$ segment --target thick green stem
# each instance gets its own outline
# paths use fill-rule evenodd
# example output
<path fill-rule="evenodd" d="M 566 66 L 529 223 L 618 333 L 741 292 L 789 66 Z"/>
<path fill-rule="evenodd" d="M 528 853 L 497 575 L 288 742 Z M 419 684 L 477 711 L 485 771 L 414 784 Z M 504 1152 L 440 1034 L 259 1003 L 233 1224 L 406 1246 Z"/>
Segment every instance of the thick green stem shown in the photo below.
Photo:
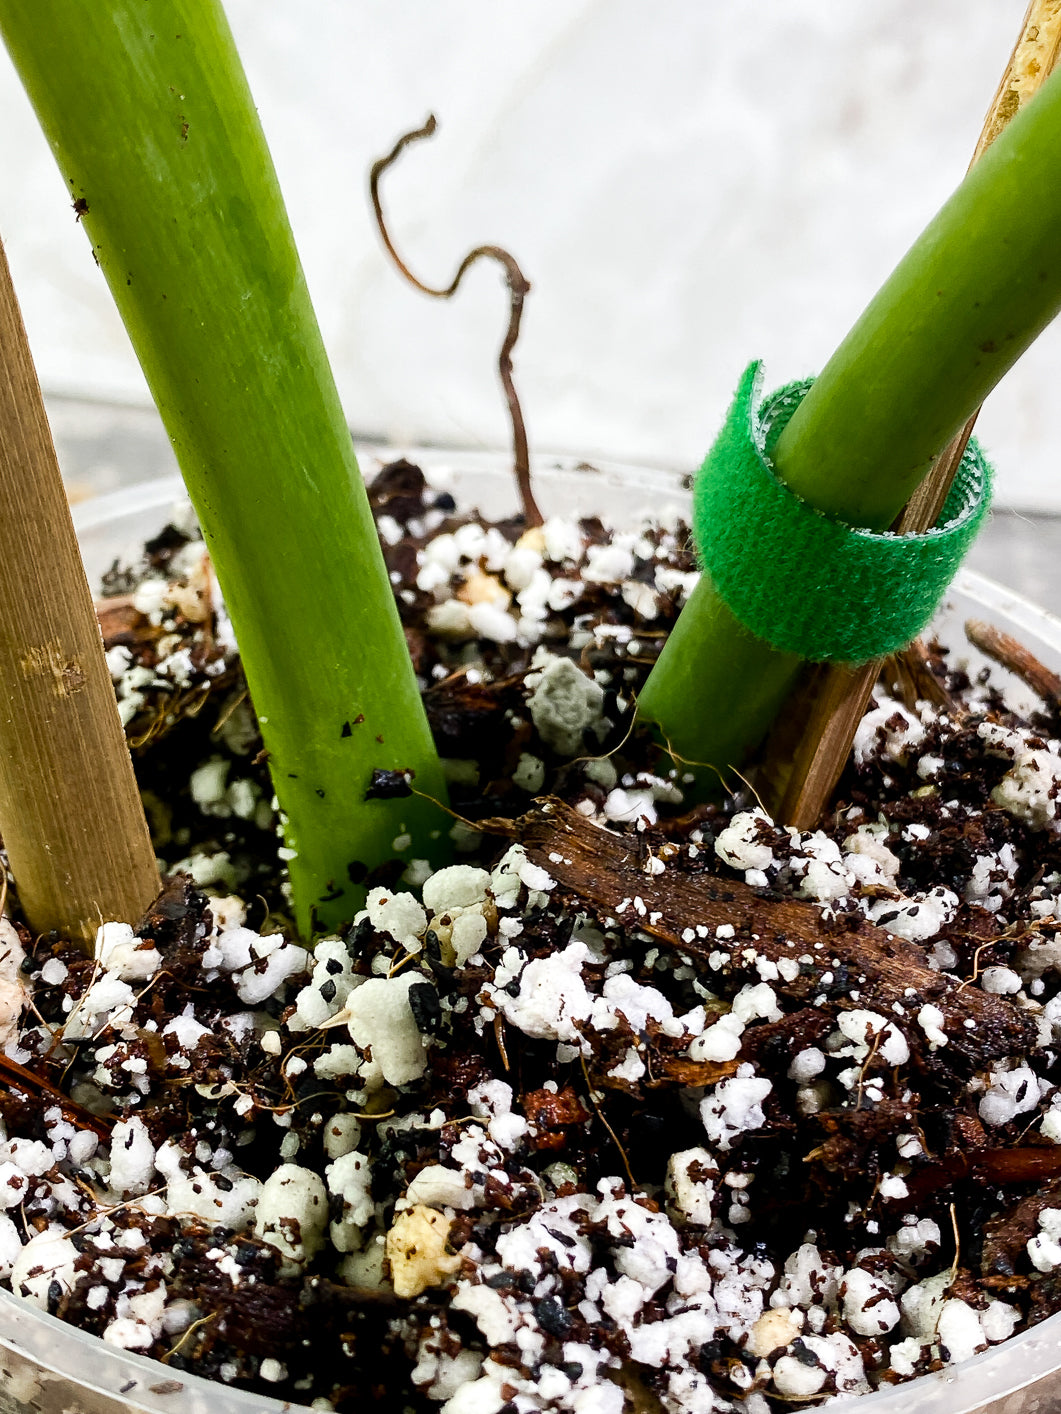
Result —
<path fill-rule="evenodd" d="M 295 903 L 303 930 L 349 918 L 361 896 L 352 880 L 392 856 L 396 836 L 409 856 L 437 856 L 448 824 L 442 811 L 419 797 L 363 801 L 373 769 L 414 770 L 416 788 L 442 801 L 444 788 L 346 424 L 318 329 L 266 144 L 221 5 L 215 0 L 183 5 L 171 0 L 0 0 L 0 29 L 38 114 L 133 342 L 178 457 L 233 619 L 288 832 Z"/>
<path fill-rule="evenodd" d="M 801 663 L 794 655 L 772 650 L 744 628 L 715 591 L 709 579 L 703 575 L 672 630 L 662 654 L 637 699 L 640 718 L 660 725 L 661 737 L 683 769 L 711 768 L 702 774 L 707 783 L 726 777 L 727 768 L 739 766 L 759 744 L 790 692 Z M 725 664 L 726 671 L 715 671 L 716 664 Z"/>
<path fill-rule="evenodd" d="M 877 530 L 888 528 L 944 446 L 1061 307 L 1061 77 L 1054 74 L 989 148 L 893 273 L 824 369 L 773 448 L 774 467 L 793 490 L 828 515 Z M 721 767 L 738 763 L 770 724 L 770 703 L 782 701 L 799 663 L 753 639 L 731 617 L 706 579 L 697 586 L 639 700 L 640 716 L 655 723 L 680 757 Z"/>
<path fill-rule="evenodd" d="M 1053 75 L 985 153 L 886 282 L 821 373 L 772 450 L 776 470 L 796 492 L 828 514 L 875 529 L 886 529 L 925 475 L 933 459 L 1061 308 L 1061 75 Z"/>

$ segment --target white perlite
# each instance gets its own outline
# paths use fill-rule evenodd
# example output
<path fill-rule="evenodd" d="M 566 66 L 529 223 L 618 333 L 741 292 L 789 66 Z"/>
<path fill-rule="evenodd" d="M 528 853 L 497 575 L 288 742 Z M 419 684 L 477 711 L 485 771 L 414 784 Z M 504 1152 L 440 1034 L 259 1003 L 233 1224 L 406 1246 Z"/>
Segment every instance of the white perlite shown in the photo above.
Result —
<path fill-rule="evenodd" d="M 490 877 L 487 871 L 481 868 L 468 865 L 455 865 L 436 871 L 425 883 L 423 889 L 424 907 L 432 914 L 439 914 L 455 909 L 472 907 L 486 900 Z"/>
<path fill-rule="evenodd" d="M 773 861 L 773 850 L 768 838 L 773 823 L 761 809 L 735 814 L 730 824 L 719 833 L 715 841 L 715 852 L 722 861 L 734 868 L 746 870 L 765 870 Z"/>
<path fill-rule="evenodd" d="M 196 1163 L 188 1163 L 187 1157 L 175 1141 L 165 1141 L 156 1152 L 155 1166 L 167 1181 L 167 1202 L 171 1211 L 192 1213 L 212 1224 L 218 1224 L 244 1231 L 251 1226 L 255 1209 L 263 1186 L 260 1180 L 243 1173 L 233 1164 L 226 1165 L 220 1172 L 207 1171 Z"/>
<path fill-rule="evenodd" d="M 900 703 L 885 696 L 878 706 L 864 716 L 856 730 L 853 746 L 856 764 L 863 765 L 878 753 L 889 761 L 904 762 L 910 751 L 924 740 L 925 730 L 920 720 Z"/>
<path fill-rule="evenodd" d="M 1002 727 L 994 723 L 983 722 L 977 732 L 991 754 L 1011 759 L 1013 764 L 1000 783 L 992 792 L 992 799 L 1000 806 L 1035 829 L 1044 829 L 1056 823 L 1061 807 L 1061 757 L 1056 740 L 1039 747 L 1032 747 L 1023 733 Z"/>
<path fill-rule="evenodd" d="M 712 1223 L 719 1168 L 714 1156 L 706 1148 L 693 1148 L 671 1156 L 667 1169 L 666 1187 L 669 1203 L 679 1222 L 709 1227 Z"/>
<path fill-rule="evenodd" d="M 328 1220 L 327 1191 L 319 1175 L 309 1169 L 293 1164 L 284 1164 L 275 1170 L 262 1187 L 258 1200 L 254 1221 L 254 1232 L 277 1249 L 284 1260 L 284 1269 L 290 1273 L 295 1272 L 318 1252 L 323 1244 Z"/>
<path fill-rule="evenodd" d="M 6 1050 L 17 1038 L 18 1020 L 28 1001 L 28 991 L 22 970 L 25 954 L 15 927 L 6 917 L 0 916 L 0 1048 Z"/>
<path fill-rule="evenodd" d="M 575 942 L 556 954 L 528 962 L 517 948 L 508 949 L 501 960 L 490 995 L 505 1019 L 528 1036 L 540 1039 L 579 1043 L 581 1037 L 579 1023 L 588 1021 L 593 1009 L 593 999 L 582 978 L 581 968 L 590 955 L 585 943 Z M 514 997 L 506 989 L 507 981 L 517 978 L 520 986 Z"/>
<path fill-rule="evenodd" d="M 426 984 L 421 973 L 411 970 L 393 978 L 371 978 L 351 993 L 346 1008 L 346 1019 L 351 1038 L 364 1055 L 359 1078 L 367 1088 L 377 1088 L 384 1083 L 399 1086 L 408 1084 L 420 1077 L 426 1069 L 426 1040 L 420 1033 L 409 1002 L 409 993 L 414 986 Z"/>
<path fill-rule="evenodd" d="M 111 1134 L 109 1183 L 115 1193 L 121 1197 L 133 1197 L 146 1193 L 151 1186 L 155 1164 L 155 1150 L 143 1121 L 135 1116 L 127 1120 L 116 1123 Z"/>
<path fill-rule="evenodd" d="M 125 981 L 143 981 L 153 976 L 162 963 L 162 956 L 155 947 L 145 943 L 135 935 L 131 925 L 112 922 L 103 924 L 97 931 L 95 942 L 95 955 L 102 968 Z"/>
<path fill-rule="evenodd" d="M 710 1095 L 701 1102 L 700 1115 L 709 1139 L 722 1151 L 730 1150 L 735 1139 L 743 1132 L 759 1128 L 765 1120 L 762 1104 L 773 1088 L 769 1079 L 754 1076 L 751 1065 L 742 1065 L 735 1077 L 721 1082 Z"/>

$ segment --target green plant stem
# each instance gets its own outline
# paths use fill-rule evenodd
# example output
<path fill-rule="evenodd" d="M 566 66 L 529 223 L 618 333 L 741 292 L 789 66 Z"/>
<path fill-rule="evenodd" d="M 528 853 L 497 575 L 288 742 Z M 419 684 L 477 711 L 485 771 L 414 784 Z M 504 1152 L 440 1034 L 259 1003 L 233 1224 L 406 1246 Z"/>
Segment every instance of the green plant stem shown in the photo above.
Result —
<path fill-rule="evenodd" d="M 706 785 L 716 784 L 720 775 L 729 783 L 727 771 L 743 762 L 761 741 L 791 690 L 801 663 L 794 655 L 771 649 L 743 627 L 714 589 L 707 576 L 702 576 L 670 633 L 664 650 L 644 685 L 637 704 L 640 719 L 657 724 L 662 739 L 681 768 L 702 776 Z"/>
<path fill-rule="evenodd" d="M 437 857 L 449 823 L 440 808 L 419 797 L 363 802 L 373 769 L 414 769 L 416 789 L 444 801 L 444 787 L 356 461 L 267 148 L 225 15 L 217 0 L 182 5 L 173 0 L 0 0 L 0 29 L 62 171 L 133 343 L 177 455 L 232 617 L 287 829 L 296 912 L 303 931 L 348 919 L 362 895 L 351 879 L 391 857 L 394 837 L 409 834 L 406 856 Z"/>
<path fill-rule="evenodd" d="M 776 471 L 796 493 L 825 513 L 854 524 L 880 530 L 890 526 L 934 459 L 1061 307 L 1061 79 L 1054 74 L 988 149 L 889 278 L 828 363 L 771 452 Z M 639 699 L 639 711 L 683 759 L 723 767 L 736 764 L 758 743 L 795 679 L 799 661 L 754 639 L 734 620 L 705 576 L 696 588 Z"/>

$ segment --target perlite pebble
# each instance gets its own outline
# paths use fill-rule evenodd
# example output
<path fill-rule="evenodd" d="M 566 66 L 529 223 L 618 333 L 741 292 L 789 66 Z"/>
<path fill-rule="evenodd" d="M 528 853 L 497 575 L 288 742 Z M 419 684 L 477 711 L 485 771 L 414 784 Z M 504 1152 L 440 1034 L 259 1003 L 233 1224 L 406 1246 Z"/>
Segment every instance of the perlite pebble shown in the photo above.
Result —
<path fill-rule="evenodd" d="M 423 974 L 413 970 L 394 977 L 371 978 L 351 993 L 346 1008 L 347 1024 L 351 1038 L 365 1056 L 361 1071 L 362 1083 L 369 1088 L 377 1088 L 384 1083 L 397 1086 L 407 1085 L 425 1072 L 427 1039 L 421 1033 L 409 1002 L 409 992 L 415 986 L 424 984 Z"/>
<path fill-rule="evenodd" d="M 427 916 L 423 907 L 411 893 L 398 892 L 376 887 L 369 892 L 366 903 L 366 914 L 373 928 L 390 936 L 409 951 L 418 951 L 421 945 L 420 939 L 427 924 Z"/>
<path fill-rule="evenodd" d="M 731 1012 L 724 1015 L 690 1043 L 688 1053 L 690 1059 L 697 1061 L 708 1061 L 723 1063 L 733 1059 L 739 1054 L 745 1023 L 740 1017 Z"/>
<path fill-rule="evenodd" d="M 372 1220 L 374 1209 L 371 1194 L 371 1171 L 368 1157 L 359 1151 L 353 1149 L 326 1166 L 325 1175 L 329 1192 L 341 1201 L 341 1216 L 331 1223 L 330 1232 L 333 1243 L 340 1252 L 356 1251 L 361 1245 L 361 1230 Z"/>
<path fill-rule="evenodd" d="M 482 902 L 486 899 L 490 876 L 486 870 L 468 865 L 455 865 L 435 872 L 425 883 L 423 889 L 424 907 L 432 914 L 438 914 L 453 909 L 469 907 Z"/>
<path fill-rule="evenodd" d="M 286 1024 L 291 1031 L 305 1031 L 319 1026 L 342 1010 L 353 988 L 364 980 L 354 974 L 352 960 L 344 942 L 338 938 L 324 938 L 315 946 L 313 954 L 313 971 L 309 983 L 299 991 L 295 999 L 295 1011 Z"/>
<path fill-rule="evenodd" d="M 462 1171 L 436 1164 L 426 1166 L 417 1174 L 407 1188 L 404 1202 L 410 1205 L 423 1204 L 437 1209 L 450 1208 L 465 1210 L 475 1207 L 475 1194 Z"/>
<path fill-rule="evenodd" d="M 534 795 L 540 792 L 544 784 L 546 772 L 544 762 L 537 756 L 523 752 L 512 775 L 513 784 L 530 794 Z"/>
<path fill-rule="evenodd" d="M 701 1102 L 700 1115 L 708 1137 L 720 1150 L 730 1150 L 733 1142 L 742 1132 L 759 1128 L 765 1120 L 762 1104 L 773 1088 L 768 1079 L 738 1073 L 736 1077 L 721 1082 L 712 1093 Z M 751 1066 L 742 1066 L 741 1071 L 751 1071 Z"/>
<path fill-rule="evenodd" d="M 890 1330 L 900 1321 L 900 1310 L 887 1283 L 863 1268 L 854 1268 L 844 1273 L 841 1283 L 841 1290 L 844 1318 L 854 1333 L 865 1336 L 879 1336 Z"/>
<path fill-rule="evenodd" d="M 155 1165 L 155 1150 L 143 1121 L 135 1116 L 127 1120 L 116 1122 L 111 1135 L 109 1183 L 114 1192 L 123 1197 L 140 1196 L 151 1188 Z"/>
<path fill-rule="evenodd" d="M 54 1282 L 62 1293 L 70 1293 L 78 1276 L 74 1269 L 80 1255 L 73 1242 L 59 1226 L 52 1225 L 43 1232 L 35 1235 L 23 1246 L 11 1266 L 11 1289 L 25 1299 L 44 1310 L 48 1309 L 50 1292 Z"/>
<path fill-rule="evenodd" d="M 220 1172 L 208 1172 L 196 1164 L 187 1173 L 181 1169 L 182 1149 L 173 1141 L 166 1141 L 157 1149 L 155 1166 L 167 1181 L 167 1200 L 170 1211 L 193 1213 L 210 1223 L 231 1227 L 238 1231 L 246 1230 L 251 1224 L 255 1208 L 263 1185 L 259 1180 L 243 1173 L 232 1164 Z"/>
<path fill-rule="evenodd" d="M 275 1170 L 262 1186 L 254 1218 L 254 1232 L 276 1248 L 288 1264 L 295 1268 L 306 1263 L 318 1252 L 323 1244 L 328 1218 L 327 1191 L 319 1175 L 311 1170 L 295 1164 L 284 1164 Z"/>
<path fill-rule="evenodd" d="M 22 1250 L 22 1241 L 17 1227 L 12 1219 L 5 1214 L 0 1214 L 0 1276 L 8 1277 Z"/>
<path fill-rule="evenodd" d="M 725 863 L 736 869 L 749 870 L 765 870 L 773 861 L 773 850 L 768 837 L 768 832 L 773 823 L 761 809 L 737 813 L 729 825 L 720 832 L 715 841 L 715 853 Z"/>
<path fill-rule="evenodd" d="M 784 1308 L 775 1308 L 765 1312 L 753 1325 L 748 1337 L 747 1350 L 753 1355 L 760 1357 L 767 1357 L 780 1348 L 786 1347 L 799 1336 L 801 1329 L 801 1320 L 797 1318 L 791 1310 Z"/>
<path fill-rule="evenodd" d="M 984 723 L 979 730 L 980 736 L 996 747 L 992 754 L 1005 755 L 1014 753 L 1014 764 L 991 793 L 992 801 L 1034 829 L 1044 829 L 1056 823 L 1061 805 L 1061 758 L 1057 751 L 1057 742 L 1051 742 L 1050 748 L 1032 748 L 1026 745 L 1019 733 L 1010 733 L 1004 742 L 991 738 L 985 729 L 994 724 Z"/>
<path fill-rule="evenodd" d="M 947 1270 L 926 1279 L 907 1288 L 900 1298 L 903 1328 L 908 1334 L 926 1342 L 935 1339 L 942 1308 L 953 1279 L 951 1271 Z"/>
<path fill-rule="evenodd" d="M 488 926 L 485 917 L 480 912 L 466 911 L 455 918 L 450 929 L 450 943 L 453 953 L 453 966 L 463 967 L 472 956 L 479 951 L 488 934 Z"/>
<path fill-rule="evenodd" d="M 360 1143 L 361 1125 L 356 1116 L 348 1113 L 336 1114 L 324 1127 L 323 1134 L 324 1149 L 329 1159 L 335 1160 L 356 1149 Z"/>
<path fill-rule="evenodd" d="M 436 1210 L 423 1205 L 418 1205 L 398 1215 L 386 1236 L 386 1256 L 395 1293 L 401 1298 L 413 1298 L 430 1287 L 439 1285 L 446 1277 L 460 1268 L 461 1260 L 458 1256 L 447 1252 L 447 1240 L 452 1221 Z"/>
<path fill-rule="evenodd" d="M 102 925 L 97 931 L 95 942 L 95 957 L 105 970 L 126 981 L 143 981 L 153 976 L 162 963 L 162 956 L 155 947 L 146 944 L 135 935 L 131 926 L 123 923 L 111 922 Z"/>
<path fill-rule="evenodd" d="M 585 943 L 576 942 L 557 953 L 530 961 L 524 966 L 525 956 L 514 948 L 507 949 L 501 961 L 509 977 L 518 979 L 518 990 L 514 996 L 506 987 L 496 985 L 485 989 L 505 1018 L 525 1035 L 540 1039 L 577 1043 L 581 1041 L 580 1023 L 589 1020 L 595 1002 L 583 981 L 581 967 L 590 955 Z"/>
<path fill-rule="evenodd" d="M 860 722 L 854 738 L 853 749 L 856 763 L 861 766 L 878 754 L 893 762 L 905 761 L 910 751 L 924 740 L 925 730 L 920 720 L 897 701 L 883 696 L 879 705 L 867 713 Z"/>
<path fill-rule="evenodd" d="M 944 1302 L 940 1315 L 936 1333 L 941 1349 L 948 1361 L 954 1363 L 967 1359 L 987 1345 L 980 1323 L 978 1313 L 964 1301 L 952 1298 Z"/>
<path fill-rule="evenodd" d="M 669 1205 L 679 1223 L 710 1227 L 712 1222 L 719 1169 L 713 1156 L 706 1148 L 696 1147 L 672 1155 L 667 1165 L 666 1186 Z"/>
<path fill-rule="evenodd" d="M 794 1356 L 784 1355 L 778 1359 L 773 1368 L 772 1376 L 774 1385 L 779 1394 L 790 1399 L 806 1399 L 818 1393 L 824 1385 L 827 1377 L 827 1371 L 821 1367 Z"/>
<path fill-rule="evenodd" d="M 25 1008 L 28 996 L 26 981 L 21 969 L 25 956 L 17 931 L 6 917 L 0 916 L 0 1047 L 6 1048 L 17 1039 L 19 1017 Z"/>

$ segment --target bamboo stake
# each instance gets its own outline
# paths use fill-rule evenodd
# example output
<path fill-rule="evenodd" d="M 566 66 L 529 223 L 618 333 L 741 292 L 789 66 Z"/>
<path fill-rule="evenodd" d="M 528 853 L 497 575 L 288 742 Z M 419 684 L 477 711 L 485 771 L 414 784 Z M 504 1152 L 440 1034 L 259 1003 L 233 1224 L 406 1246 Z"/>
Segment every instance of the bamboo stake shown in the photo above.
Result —
<path fill-rule="evenodd" d="M 856 668 L 829 665 L 820 669 L 811 689 L 814 693 L 810 717 L 795 754 L 791 770 L 774 811 L 777 818 L 800 829 L 812 828 L 825 808 L 849 756 L 855 732 L 867 706 L 882 665 L 878 659 Z M 983 126 L 970 168 L 1050 75 L 1061 50 L 1061 0 L 1031 0 L 1016 44 Z M 907 504 L 896 526 L 901 534 L 925 531 L 936 523 L 978 416 L 974 413 L 937 459 Z"/>
<path fill-rule="evenodd" d="M 37 379 L 5 256 L 0 245 L 0 710 L 0 829 L 29 927 L 91 942 L 100 921 L 138 919 L 159 889 L 157 868 L 126 745 Z"/>

